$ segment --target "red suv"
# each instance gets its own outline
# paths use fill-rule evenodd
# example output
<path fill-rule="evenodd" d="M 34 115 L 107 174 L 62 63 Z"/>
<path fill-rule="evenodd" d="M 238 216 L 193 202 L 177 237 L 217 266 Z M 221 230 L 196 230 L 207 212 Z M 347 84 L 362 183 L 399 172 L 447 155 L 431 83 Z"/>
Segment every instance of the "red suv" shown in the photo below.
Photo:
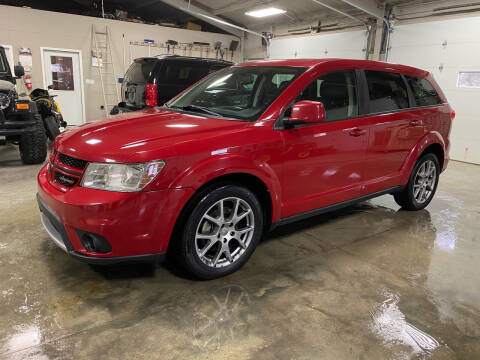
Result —
<path fill-rule="evenodd" d="M 38 175 L 38 201 L 44 227 L 56 243 L 71 256 L 88 263 L 105 264 L 128 261 L 159 261 L 168 253 L 183 267 L 198 278 L 208 279 L 223 276 L 237 270 L 248 260 L 265 231 L 274 227 L 385 194 L 392 194 L 399 205 L 408 210 L 419 210 L 428 205 L 434 195 L 440 174 L 447 167 L 450 131 L 454 113 L 429 72 L 410 67 L 377 62 L 334 59 L 292 60 L 246 63 L 218 71 L 183 92 L 162 107 L 138 111 L 83 125 L 60 135 L 53 144 L 49 160 Z"/>

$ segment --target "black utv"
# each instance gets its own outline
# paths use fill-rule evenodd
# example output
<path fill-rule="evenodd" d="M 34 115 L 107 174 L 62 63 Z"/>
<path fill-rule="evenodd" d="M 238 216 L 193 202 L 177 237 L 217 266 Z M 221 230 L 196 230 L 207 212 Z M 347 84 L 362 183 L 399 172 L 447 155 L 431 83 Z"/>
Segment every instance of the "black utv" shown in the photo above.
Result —
<path fill-rule="evenodd" d="M 11 143 L 18 145 L 23 163 L 28 164 L 38 164 L 43 162 L 47 155 L 47 139 L 41 115 L 37 111 L 36 104 L 27 97 L 19 97 L 15 88 L 16 80 L 24 75 L 24 70 L 22 66 L 14 66 L 15 77 L 12 74 L 5 53 L 4 48 L 0 46 L 0 145 Z"/>

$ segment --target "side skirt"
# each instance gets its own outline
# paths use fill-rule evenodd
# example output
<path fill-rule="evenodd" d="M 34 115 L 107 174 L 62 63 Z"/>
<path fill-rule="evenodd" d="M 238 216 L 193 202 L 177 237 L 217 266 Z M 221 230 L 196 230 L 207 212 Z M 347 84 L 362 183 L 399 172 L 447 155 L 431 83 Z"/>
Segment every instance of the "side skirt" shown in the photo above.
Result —
<path fill-rule="evenodd" d="M 279 226 L 285 225 L 291 223 L 325 213 L 337 210 L 346 207 L 377 197 L 384 195 L 402 191 L 406 185 L 400 185 L 377 192 L 352 199 L 342 202 L 330 205 L 317 209 L 312 210 L 280 219 L 276 222 L 271 225 L 270 230 L 272 230 Z"/>

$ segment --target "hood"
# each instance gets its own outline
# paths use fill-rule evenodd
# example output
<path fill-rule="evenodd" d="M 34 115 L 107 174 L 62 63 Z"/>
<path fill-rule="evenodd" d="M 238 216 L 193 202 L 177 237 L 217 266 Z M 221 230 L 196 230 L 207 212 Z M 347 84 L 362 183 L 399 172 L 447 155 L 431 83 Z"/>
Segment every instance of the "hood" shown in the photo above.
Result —
<path fill-rule="evenodd" d="M 0 80 L 0 91 L 14 91 L 15 89 L 15 85 L 11 82 L 3 80 Z"/>
<path fill-rule="evenodd" d="M 159 109 L 145 109 L 143 110 L 121 114 L 100 121 L 90 122 L 65 132 L 57 137 L 57 150 L 70 156 L 89 161 L 106 162 L 126 162 L 135 154 L 148 152 L 154 150 L 164 149 L 167 153 L 172 153 L 176 144 L 180 143 L 184 145 L 189 142 L 215 136 L 247 126 L 247 122 L 209 118 Z"/>

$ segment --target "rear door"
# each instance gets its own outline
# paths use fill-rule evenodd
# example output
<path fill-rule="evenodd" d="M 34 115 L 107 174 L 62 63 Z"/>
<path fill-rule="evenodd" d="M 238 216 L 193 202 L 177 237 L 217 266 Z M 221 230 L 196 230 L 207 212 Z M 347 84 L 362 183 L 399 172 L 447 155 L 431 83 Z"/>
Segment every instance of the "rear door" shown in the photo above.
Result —
<path fill-rule="evenodd" d="M 363 194 L 368 194 L 383 190 L 398 185 L 398 178 L 402 166 L 408 154 L 424 133 L 423 122 L 415 112 L 410 109 L 409 90 L 403 76 L 399 73 L 365 70 L 365 89 L 366 93 L 370 135 L 369 140 L 366 163 L 366 183 L 363 189 Z"/>

